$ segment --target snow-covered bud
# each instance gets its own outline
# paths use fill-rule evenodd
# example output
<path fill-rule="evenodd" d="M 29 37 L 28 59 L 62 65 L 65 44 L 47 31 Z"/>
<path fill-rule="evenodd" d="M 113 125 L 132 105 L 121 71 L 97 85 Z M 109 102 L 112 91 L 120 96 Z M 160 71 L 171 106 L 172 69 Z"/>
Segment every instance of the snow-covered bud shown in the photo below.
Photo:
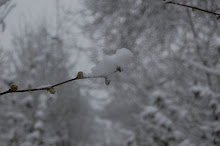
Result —
<path fill-rule="evenodd" d="M 56 90 L 54 88 L 50 88 L 49 91 L 51 94 L 55 94 Z"/>
<path fill-rule="evenodd" d="M 16 91 L 18 88 L 18 86 L 13 84 L 12 86 L 11 84 L 10 90 L 12 91 Z"/>
<path fill-rule="evenodd" d="M 84 78 L 83 73 L 81 70 L 79 73 L 78 71 L 77 78 L 79 79 L 83 79 Z"/>

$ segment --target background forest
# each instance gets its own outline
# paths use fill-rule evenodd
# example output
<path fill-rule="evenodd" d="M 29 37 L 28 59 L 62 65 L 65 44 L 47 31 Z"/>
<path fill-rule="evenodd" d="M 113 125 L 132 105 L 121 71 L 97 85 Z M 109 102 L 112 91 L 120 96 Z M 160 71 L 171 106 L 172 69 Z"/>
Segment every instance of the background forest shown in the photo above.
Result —
<path fill-rule="evenodd" d="M 34 24 L 27 22 L 19 26 L 17 30 L 10 34 L 10 49 L 4 45 L 4 39 L 0 40 L 0 92 L 8 90 L 11 84 L 16 84 L 20 88 L 25 89 L 38 87 L 44 85 L 56 83 L 76 77 L 78 71 L 89 72 L 91 67 L 99 62 L 104 55 L 112 55 L 120 48 L 128 48 L 134 55 L 134 59 L 129 68 L 124 69 L 122 73 L 115 73 L 111 78 L 110 86 L 105 86 L 103 79 L 93 79 L 76 81 L 65 84 L 56 88 L 57 93 L 53 95 L 45 91 L 21 93 L 13 93 L 0 96 L 0 146 L 7 146 L 220 146 L 220 19 L 211 14 L 175 5 L 167 4 L 162 0 L 86 0 L 80 1 L 81 9 L 76 12 L 65 5 L 72 5 L 71 1 L 67 4 L 61 1 L 56 0 L 56 16 L 53 25 L 44 17 L 40 18 L 38 23 Z M 216 0 L 173 0 L 173 1 L 220 13 L 220 2 Z M 13 0 L 0 0 L 0 14 L 1 36 L 8 28 L 5 18 L 17 7 Z"/>

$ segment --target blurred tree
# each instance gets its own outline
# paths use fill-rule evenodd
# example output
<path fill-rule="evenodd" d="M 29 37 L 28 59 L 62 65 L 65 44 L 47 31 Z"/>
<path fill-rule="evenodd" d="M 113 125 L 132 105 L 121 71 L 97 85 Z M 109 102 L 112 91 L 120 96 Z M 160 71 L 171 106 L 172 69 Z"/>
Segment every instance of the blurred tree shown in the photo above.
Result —
<path fill-rule="evenodd" d="M 0 40 L 0 69 L 1 67 L 0 74 L 0 81 L 2 89 L 3 89 L 4 86 L 8 84 L 10 85 L 12 80 L 13 80 L 11 76 L 11 78 L 7 77 L 6 73 L 7 74 L 10 74 L 11 70 L 8 66 L 9 66 L 9 59 L 7 59 L 13 56 L 10 56 L 6 50 L 4 49 L 3 48 L 2 40 Z M 0 0 L 0 20 L 1 32 L 0 36 L 2 33 L 2 31 L 4 31 L 6 26 L 4 21 L 5 19 L 11 11 L 15 6 L 15 4 L 11 3 L 14 1 L 10 0 Z"/>
<path fill-rule="evenodd" d="M 79 86 L 77 82 L 73 84 L 67 84 L 59 87 L 56 94 L 52 96 L 49 92 L 44 91 L 40 94 L 35 93 L 11 94 L 6 96 L 7 100 L 4 100 L 4 112 L 1 116 L 1 131 L 5 134 L 0 136 L 2 145 L 9 145 L 13 146 L 22 145 L 26 146 L 53 145 L 62 146 L 84 144 L 82 145 L 89 143 L 90 136 L 91 136 L 93 120 L 91 108 L 87 100 L 80 94 Z M 13 38 L 12 40 L 15 54 L 13 59 L 9 61 L 14 61 L 16 77 L 14 80 L 19 87 L 26 88 L 30 88 L 39 86 L 43 86 L 56 83 L 70 78 L 69 74 L 67 50 L 65 50 L 63 42 L 59 37 L 54 38 L 50 35 L 46 23 L 40 23 L 35 26 L 31 26 L 27 24 L 17 33 L 13 34 Z"/>
<path fill-rule="evenodd" d="M 132 66 L 132 71 L 126 73 L 126 75 L 118 75 L 112 83 L 114 90 L 110 93 L 114 98 L 107 108 L 104 116 L 114 121 L 121 122 L 127 128 L 132 129 L 135 135 L 133 141 L 129 141 L 128 145 L 135 144 L 140 146 L 145 145 L 157 145 L 161 146 L 176 145 L 218 145 L 220 136 L 218 132 L 219 122 L 218 114 L 219 106 L 220 80 L 219 75 L 220 55 L 218 42 L 220 37 L 219 30 L 219 23 L 215 16 L 208 14 L 172 5 L 165 5 L 163 1 L 159 1 L 149 0 L 145 1 L 139 0 L 134 1 L 130 0 L 111 1 L 93 0 L 85 0 L 84 3 L 87 9 L 85 14 L 91 18 L 89 22 L 84 27 L 85 32 L 94 40 L 100 42 L 100 48 L 104 48 L 104 53 L 112 53 L 115 49 L 125 47 L 130 49 L 136 56 L 136 60 Z M 202 8 L 216 12 L 219 10 L 219 1 L 195 1 L 179 1 L 179 2 L 197 6 Z"/>
<path fill-rule="evenodd" d="M 12 56 L 11 56 L 7 50 L 3 48 L 3 43 L 4 43 L 1 39 L 0 41 L 0 86 L 1 84 L 0 90 L 4 90 L 8 88 L 12 83 L 12 81 L 15 77 L 13 73 L 13 69 L 11 68 L 10 67 L 11 63 L 10 60 Z M 9 0 L 0 0 L 0 34 L 1 36 L 2 34 L 2 33 L 5 29 L 5 25 L 4 21 L 15 5 L 11 3 L 13 1 Z M 10 101 L 6 98 L 1 98 L 0 101 L 1 104 L 0 109 L 1 110 L 0 115 L 1 118 L 0 123 L 1 124 L 0 129 L 1 133 L 6 133 L 7 131 L 8 130 L 4 129 L 4 125 L 7 124 L 4 120 L 6 116 L 7 117 L 10 116 L 10 113 L 6 113 L 5 111 L 8 107 L 7 108 L 7 103 Z M 5 145 L 6 141 L 6 137 L 10 135 L 0 135 L 0 145 Z M 16 116 L 19 117 L 19 115 Z M 9 121 L 10 122 L 13 120 Z"/>

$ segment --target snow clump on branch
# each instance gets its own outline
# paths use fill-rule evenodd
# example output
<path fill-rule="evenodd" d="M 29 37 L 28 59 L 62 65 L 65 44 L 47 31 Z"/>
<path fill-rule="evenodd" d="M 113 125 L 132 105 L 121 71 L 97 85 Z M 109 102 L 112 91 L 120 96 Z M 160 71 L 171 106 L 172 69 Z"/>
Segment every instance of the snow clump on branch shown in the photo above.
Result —
<path fill-rule="evenodd" d="M 127 49 L 125 48 L 123 48 L 116 51 L 116 54 L 114 54 L 110 56 L 108 55 L 104 56 L 102 61 L 94 67 L 92 69 L 91 67 L 92 75 L 100 76 L 101 75 L 105 76 L 109 75 L 114 72 L 115 72 L 118 67 L 123 68 L 127 66 L 132 60 L 133 56 L 133 53 Z"/>

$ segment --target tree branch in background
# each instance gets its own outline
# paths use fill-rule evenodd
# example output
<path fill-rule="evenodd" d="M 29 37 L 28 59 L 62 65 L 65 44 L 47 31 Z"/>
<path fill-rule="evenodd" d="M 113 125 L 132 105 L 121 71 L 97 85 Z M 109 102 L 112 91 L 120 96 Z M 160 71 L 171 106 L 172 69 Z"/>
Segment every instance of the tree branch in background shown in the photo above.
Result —
<path fill-rule="evenodd" d="M 11 0 L 3 0 L 1 1 L 0 2 L 0 7 L 4 7 L 3 11 L 5 12 L 1 11 L 0 21 L 0 25 L 2 25 L 2 29 L 4 32 L 5 26 L 4 19 L 5 21 L 5 19 L 11 11 L 16 5 L 15 4 L 11 4 Z"/>
<path fill-rule="evenodd" d="M 220 70 L 212 68 L 210 68 L 206 66 L 205 66 L 202 64 L 198 63 L 194 61 L 185 59 L 186 63 L 187 63 L 192 66 L 200 70 L 201 71 L 214 75 L 220 77 Z"/>
<path fill-rule="evenodd" d="M 8 2 L 10 0 L 1 0 L 0 3 L 0 7 Z"/>
<path fill-rule="evenodd" d="M 24 92 L 28 92 L 39 91 L 44 90 L 48 91 L 52 94 L 54 94 L 56 92 L 54 88 L 55 87 L 59 86 L 63 84 L 65 84 L 69 82 L 71 82 L 75 80 L 83 79 L 96 78 L 105 78 L 105 83 L 107 79 L 108 82 L 109 80 L 104 76 L 91 76 L 85 77 L 83 76 L 83 72 L 78 72 L 77 77 L 74 78 L 66 81 L 55 84 L 50 86 L 51 85 L 49 85 L 45 87 L 34 88 L 32 89 L 16 90 L 18 89 L 17 85 L 12 85 L 10 89 L 4 92 L 0 93 L 0 96 L 5 94 L 12 93 Z"/>
<path fill-rule="evenodd" d="M 220 18 L 220 14 L 218 13 L 213 12 L 208 10 L 202 9 L 197 7 L 184 4 L 176 3 L 178 2 L 167 1 L 165 0 L 165 4 L 172 4 L 181 6 L 185 7 L 192 8 L 192 10 L 196 10 L 211 14 L 217 16 L 217 20 L 218 19 Z"/>

